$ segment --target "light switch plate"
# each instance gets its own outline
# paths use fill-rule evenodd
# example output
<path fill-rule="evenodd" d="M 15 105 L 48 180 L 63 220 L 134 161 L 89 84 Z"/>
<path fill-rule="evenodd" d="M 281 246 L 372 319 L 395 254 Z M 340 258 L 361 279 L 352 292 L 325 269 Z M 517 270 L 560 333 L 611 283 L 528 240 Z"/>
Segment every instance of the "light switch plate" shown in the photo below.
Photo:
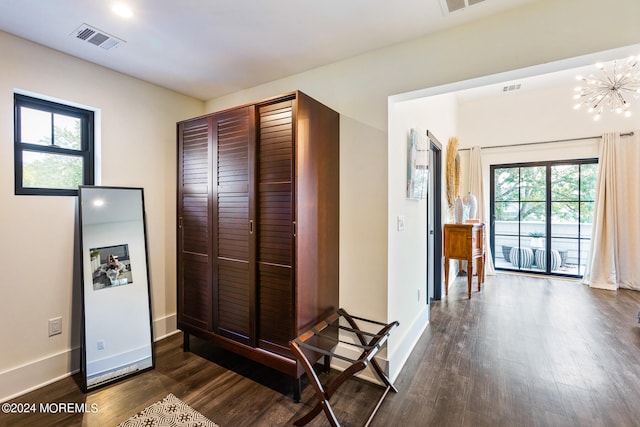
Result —
<path fill-rule="evenodd" d="M 404 231 L 405 227 L 405 219 L 404 215 L 399 215 L 397 218 L 397 227 L 398 231 Z"/>
<path fill-rule="evenodd" d="M 55 318 L 49 319 L 48 324 L 48 329 L 49 337 L 63 333 L 62 332 L 62 317 L 59 317 Z"/>

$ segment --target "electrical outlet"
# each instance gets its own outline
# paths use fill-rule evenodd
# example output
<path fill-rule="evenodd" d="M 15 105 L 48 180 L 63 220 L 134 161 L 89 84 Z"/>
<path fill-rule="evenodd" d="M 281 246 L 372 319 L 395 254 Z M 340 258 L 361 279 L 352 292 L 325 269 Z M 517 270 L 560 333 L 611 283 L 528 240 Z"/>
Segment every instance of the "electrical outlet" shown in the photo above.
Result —
<path fill-rule="evenodd" d="M 48 331 L 49 337 L 63 333 L 62 332 L 62 317 L 59 317 L 55 318 L 49 319 L 48 324 Z"/>
<path fill-rule="evenodd" d="M 98 340 L 97 343 L 97 349 L 100 350 L 104 350 L 105 346 L 105 344 L 104 340 Z"/>

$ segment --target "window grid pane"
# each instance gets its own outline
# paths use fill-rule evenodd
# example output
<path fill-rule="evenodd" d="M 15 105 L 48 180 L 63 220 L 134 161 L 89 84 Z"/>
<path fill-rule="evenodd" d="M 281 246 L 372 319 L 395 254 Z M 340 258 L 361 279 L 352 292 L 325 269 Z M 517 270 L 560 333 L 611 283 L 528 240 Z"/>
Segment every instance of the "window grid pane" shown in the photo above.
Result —
<path fill-rule="evenodd" d="M 83 159 L 79 156 L 75 156 L 61 155 L 28 151 L 23 151 L 23 180 L 22 184 L 24 188 L 73 189 L 77 189 L 82 183 L 83 179 Z"/>
<path fill-rule="evenodd" d="M 54 144 L 59 147 L 77 150 L 82 150 L 81 125 L 81 119 L 74 117 L 57 114 L 53 114 L 53 122 Z"/>
<path fill-rule="evenodd" d="M 577 201 L 579 194 L 579 165 L 562 165 L 552 166 L 551 168 L 552 182 L 551 180 L 552 201 Z"/>
<path fill-rule="evenodd" d="M 24 107 L 20 107 L 20 118 L 21 142 L 40 145 L 51 145 L 52 114 L 49 112 Z"/>

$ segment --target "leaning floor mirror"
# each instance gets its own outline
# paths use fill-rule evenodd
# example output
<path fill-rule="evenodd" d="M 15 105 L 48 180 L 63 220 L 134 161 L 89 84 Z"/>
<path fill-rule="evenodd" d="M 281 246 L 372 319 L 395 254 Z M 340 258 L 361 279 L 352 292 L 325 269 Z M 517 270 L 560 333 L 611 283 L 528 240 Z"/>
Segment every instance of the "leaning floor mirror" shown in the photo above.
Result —
<path fill-rule="evenodd" d="M 88 391 L 154 367 L 150 296 L 143 189 L 115 187 L 81 186 L 79 190 L 79 211 L 82 270 L 83 331 L 82 336 L 82 378 L 84 390 Z"/>

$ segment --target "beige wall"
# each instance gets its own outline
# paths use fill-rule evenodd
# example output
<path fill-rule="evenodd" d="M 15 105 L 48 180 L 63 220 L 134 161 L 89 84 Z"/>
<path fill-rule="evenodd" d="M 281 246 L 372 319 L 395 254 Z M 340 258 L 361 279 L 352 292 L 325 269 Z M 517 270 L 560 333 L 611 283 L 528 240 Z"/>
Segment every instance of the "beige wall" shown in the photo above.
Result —
<path fill-rule="evenodd" d="M 176 121 L 204 113 L 202 102 L 0 32 L 0 51 L 2 55 L 0 70 L 0 248 L 0 316 L 3 326 L 0 330 L 0 400 L 21 391 L 78 369 L 79 326 L 80 322 L 79 294 L 73 290 L 75 197 L 14 196 L 13 140 L 13 94 L 15 88 L 99 109 L 101 118 L 101 185 L 143 187 L 145 192 L 154 324 L 158 336 L 175 330 L 175 219 Z M 51 338 L 47 333 L 48 319 L 62 315 L 62 334 Z"/>

